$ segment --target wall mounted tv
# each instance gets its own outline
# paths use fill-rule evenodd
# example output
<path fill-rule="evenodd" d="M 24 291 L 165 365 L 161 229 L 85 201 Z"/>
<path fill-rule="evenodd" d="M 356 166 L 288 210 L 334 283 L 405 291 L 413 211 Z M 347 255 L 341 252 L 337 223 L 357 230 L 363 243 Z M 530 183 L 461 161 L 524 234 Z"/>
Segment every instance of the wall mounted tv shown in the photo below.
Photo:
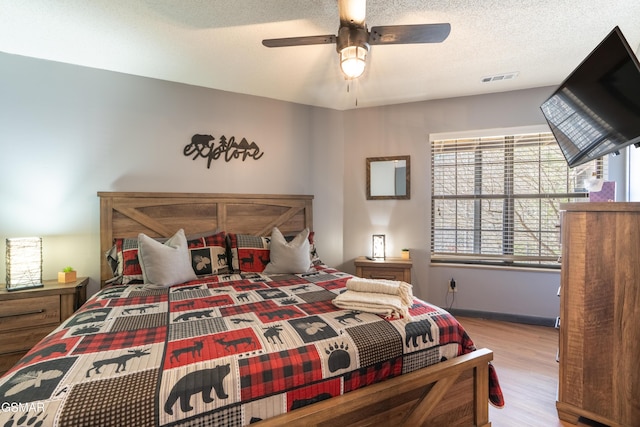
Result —
<path fill-rule="evenodd" d="M 615 27 L 607 37 L 597 46 L 540 107 L 565 157 L 570 168 L 615 152 L 631 144 L 640 145 L 640 63 L 619 28 Z"/>

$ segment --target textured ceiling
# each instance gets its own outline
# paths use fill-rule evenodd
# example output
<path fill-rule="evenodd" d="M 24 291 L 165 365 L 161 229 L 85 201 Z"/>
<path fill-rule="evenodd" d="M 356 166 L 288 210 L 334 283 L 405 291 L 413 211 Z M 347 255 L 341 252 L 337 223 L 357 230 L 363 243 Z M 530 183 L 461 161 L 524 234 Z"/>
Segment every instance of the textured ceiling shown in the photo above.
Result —
<path fill-rule="evenodd" d="M 262 46 L 261 39 L 309 35 L 337 34 L 339 22 L 337 0 L 0 0 L 0 51 L 229 91 L 342 110 L 372 106 L 504 91 L 559 84 L 617 24 L 635 51 L 640 43 L 640 0 L 368 0 L 367 5 L 367 26 L 450 22 L 452 27 L 450 37 L 442 44 L 388 45 L 372 46 L 365 75 L 349 85 L 341 75 L 334 44 L 269 49 Z M 483 77 L 518 71 L 514 79 L 482 83 Z"/>

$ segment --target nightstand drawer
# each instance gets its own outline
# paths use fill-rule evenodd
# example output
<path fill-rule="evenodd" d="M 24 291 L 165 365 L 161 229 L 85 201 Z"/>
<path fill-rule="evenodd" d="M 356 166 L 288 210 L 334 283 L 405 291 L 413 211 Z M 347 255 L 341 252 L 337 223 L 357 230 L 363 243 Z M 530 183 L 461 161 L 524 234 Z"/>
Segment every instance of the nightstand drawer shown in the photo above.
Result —
<path fill-rule="evenodd" d="M 38 342 L 57 327 L 74 312 L 78 305 L 84 303 L 86 298 L 86 287 L 89 281 L 89 277 L 79 277 L 75 282 L 65 283 L 59 283 L 55 280 L 45 280 L 41 288 L 22 290 L 11 292 L 7 291 L 5 287 L 0 287 L 0 376 L 2 375 Z"/>
<path fill-rule="evenodd" d="M 381 279 L 401 281 L 411 283 L 411 274 L 412 262 L 410 259 L 398 258 L 393 258 L 389 257 L 383 260 L 371 260 L 364 257 L 360 257 L 355 260 L 356 276 L 369 279 Z"/>
<path fill-rule="evenodd" d="M 46 326 L 33 327 L 22 329 L 18 329 L 0 333 L 0 358 L 4 354 L 21 353 L 25 353 L 31 349 L 38 342 L 57 327 L 57 324 L 44 325 Z"/>
<path fill-rule="evenodd" d="M 0 332 L 42 325 L 56 325 L 61 322 L 60 309 L 60 297 L 56 295 L 28 298 L 8 300 L 0 302 Z M 0 340 L 1 343 L 5 340 Z"/>
<path fill-rule="evenodd" d="M 404 274 L 405 270 L 400 268 L 378 267 L 373 268 L 367 267 L 362 267 L 362 277 L 370 279 L 381 279 L 401 281 L 404 280 Z"/>

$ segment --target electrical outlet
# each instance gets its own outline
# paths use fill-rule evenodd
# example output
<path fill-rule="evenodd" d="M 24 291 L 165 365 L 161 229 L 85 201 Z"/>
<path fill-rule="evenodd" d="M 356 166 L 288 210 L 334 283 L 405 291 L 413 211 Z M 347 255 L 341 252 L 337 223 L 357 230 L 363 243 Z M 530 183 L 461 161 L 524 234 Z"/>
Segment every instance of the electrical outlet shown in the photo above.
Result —
<path fill-rule="evenodd" d="M 455 280 L 452 278 L 449 283 L 448 290 L 449 293 L 457 293 L 457 286 Z"/>

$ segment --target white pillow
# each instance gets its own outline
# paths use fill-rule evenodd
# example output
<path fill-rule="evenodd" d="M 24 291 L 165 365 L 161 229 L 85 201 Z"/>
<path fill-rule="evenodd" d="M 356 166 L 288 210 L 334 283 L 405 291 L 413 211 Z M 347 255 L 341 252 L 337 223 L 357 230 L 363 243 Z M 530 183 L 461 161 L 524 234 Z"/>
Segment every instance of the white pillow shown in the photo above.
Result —
<path fill-rule="evenodd" d="M 310 245 L 308 239 L 310 229 L 306 229 L 301 232 L 292 240 L 288 242 L 277 227 L 274 227 L 271 234 L 270 251 L 270 261 L 264 269 L 265 274 L 289 273 L 291 274 L 304 273 L 309 271 L 311 263 L 310 250 Z"/>
<path fill-rule="evenodd" d="M 197 279 L 192 267 L 186 237 L 182 228 L 175 235 L 163 243 L 157 241 L 140 232 L 138 238 L 138 256 L 142 270 L 144 283 L 165 287 Z"/>

